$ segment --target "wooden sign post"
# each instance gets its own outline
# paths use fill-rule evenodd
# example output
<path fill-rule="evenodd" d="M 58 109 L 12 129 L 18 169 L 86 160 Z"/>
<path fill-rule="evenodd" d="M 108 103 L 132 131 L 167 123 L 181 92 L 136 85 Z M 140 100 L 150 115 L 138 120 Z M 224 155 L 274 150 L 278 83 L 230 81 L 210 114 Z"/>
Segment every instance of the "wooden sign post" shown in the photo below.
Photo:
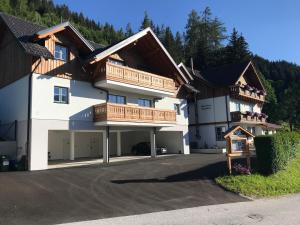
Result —
<path fill-rule="evenodd" d="M 240 126 L 235 126 L 231 128 L 225 133 L 224 137 L 226 141 L 227 147 L 227 154 L 226 152 L 228 166 L 229 174 L 232 174 L 232 161 L 231 163 L 232 158 L 237 157 L 242 157 L 240 156 L 246 157 L 247 163 L 247 167 L 250 171 L 251 167 L 251 162 L 250 158 L 251 156 L 250 149 L 250 145 L 249 138 L 254 138 L 255 136 L 251 133 Z"/>

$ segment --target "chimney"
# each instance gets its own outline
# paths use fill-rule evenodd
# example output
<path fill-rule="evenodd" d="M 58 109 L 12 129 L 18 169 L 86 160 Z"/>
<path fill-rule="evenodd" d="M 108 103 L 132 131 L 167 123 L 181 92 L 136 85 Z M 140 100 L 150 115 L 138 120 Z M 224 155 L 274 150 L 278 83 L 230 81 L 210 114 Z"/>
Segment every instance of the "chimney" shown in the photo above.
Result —
<path fill-rule="evenodd" d="M 195 75 L 194 69 L 193 58 L 191 56 L 190 63 L 190 64 L 193 75 Z"/>

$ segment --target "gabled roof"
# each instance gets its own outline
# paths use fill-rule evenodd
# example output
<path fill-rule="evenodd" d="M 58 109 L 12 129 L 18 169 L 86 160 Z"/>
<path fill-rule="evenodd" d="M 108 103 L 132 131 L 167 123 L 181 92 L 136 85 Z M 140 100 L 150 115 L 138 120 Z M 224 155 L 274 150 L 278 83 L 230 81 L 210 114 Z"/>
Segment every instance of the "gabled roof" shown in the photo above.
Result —
<path fill-rule="evenodd" d="M 187 77 L 188 76 L 190 80 L 194 80 L 193 76 L 191 74 L 188 70 L 183 63 L 182 61 L 179 65 L 178 63 L 178 66 L 181 70 L 182 68 L 182 72 L 183 70 L 186 75 L 187 73 Z"/>
<path fill-rule="evenodd" d="M 66 29 L 68 29 L 76 35 L 82 42 L 91 52 L 95 50 L 93 46 L 90 42 L 86 40 L 76 28 L 68 21 L 67 21 L 49 28 L 44 29 L 39 31 L 35 34 L 35 38 L 37 39 L 41 39 L 45 38 L 51 34 L 54 34 L 62 31 Z"/>
<path fill-rule="evenodd" d="M 246 135 L 251 137 L 255 137 L 253 134 L 245 129 L 238 125 L 234 126 L 233 126 L 230 128 L 224 133 L 224 137 L 225 139 L 234 133 L 238 130 L 239 130 L 243 131 Z"/>
<path fill-rule="evenodd" d="M 156 42 L 160 47 L 161 49 L 172 64 L 177 72 L 178 72 L 185 82 L 189 81 L 185 75 L 184 75 L 175 62 L 168 52 L 154 33 L 151 28 L 147 28 L 121 41 L 106 48 L 100 50 L 95 54 L 91 55 L 87 60 L 90 64 L 92 64 L 101 60 L 105 58 L 123 48 L 135 42 L 141 38 L 147 35 L 150 35 Z"/>
<path fill-rule="evenodd" d="M 202 74 L 203 78 L 216 86 L 230 86 L 235 84 L 243 74 L 248 67 L 250 63 L 251 62 L 242 62 L 244 63 L 239 63 L 224 65 L 219 67 L 211 68 L 208 69 L 203 71 Z"/>
<path fill-rule="evenodd" d="M 74 26 L 69 22 L 65 22 L 49 28 L 32 23 L 19 18 L 14 16 L 8 15 L 4 13 L 0 13 L 0 18 L 13 35 L 14 35 L 18 42 L 25 51 L 27 53 L 34 56 L 46 58 L 46 59 L 53 58 L 53 56 L 50 52 L 46 47 L 35 42 L 38 40 L 46 37 L 50 34 L 55 33 L 62 31 L 66 29 L 70 30 L 87 48 L 91 52 L 97 49 L 103 48 L 104 47 L 91 41 L 86 40 Z"/>
<path fill-rule="evenodd" d="M 239 80 L 246 72 L 250 67 L 252 68 L 256 77 L 258 82 L 264 91 L 265 91 L 265 89 L 255 68 L 252 62 L 250 61 L 248 62 L 244 62 L 224 65 L 222 66 L 211 68 L 204 70 L 201 72 L 197 70 L 192 71 L 189 67 L 188 69 L 194 76 L 196 81 L 198 80 L 205 83 L 210 86 L 215 87 L 226 87 L 234 85 L 236 85 Z"/>
<path fill-rule="evenodd" d="M 31 39 L 35 33 L 36 33 L 44 29 L 45 29 L 45 27 L 25 21 L 14 16 L 9 15 L 2 13 L 0 13 L 0 18 L 15 37 L 18 41 L 18 42 L 25 51 L 27 53 L 35 56 L 47 58 L 51 58 L 53 57 L 51 53 L 49 52 L 47 48 L 31 41 Z"/>

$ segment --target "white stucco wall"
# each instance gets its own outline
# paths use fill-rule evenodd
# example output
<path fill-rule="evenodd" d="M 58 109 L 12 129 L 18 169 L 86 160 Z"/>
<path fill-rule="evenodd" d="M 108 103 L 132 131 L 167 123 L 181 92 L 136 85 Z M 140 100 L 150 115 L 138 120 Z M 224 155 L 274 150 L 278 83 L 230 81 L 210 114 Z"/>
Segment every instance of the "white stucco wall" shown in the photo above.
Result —
<path fill-rule="evenodd" d="M 196 136 L 196 126 L 194 126 L 190 127 L 190 135 L 192 144 L 198 146 L 195 148 L 199 148 L 203 149 L 206 148 L 210 149 L 215 148 L 222 148 L 226 147 L 226 142 L 224 141 L 217 141 L 216 138 L 216 127 L 219 127 L 224 126 L 227 131 L 228 127 L 226 123 L 222 123 L 224 124 L 216 124 L 204 125 L 198 126 L 199 132 L 199 136 Z"/>
<path fill-rule="evenodd" d="M 104 103 L 106 99 L 106 93 L 98 89 L 92 87 L 91 83 L 74 80 L 63 79 L 45 75 L 34 74 L 32 83 L 32 119 L 43 119 L 74 120 L 93 121 L 92 106 L 94 105 Z M 54 103 L 54 86 L 58 86 L 65 87 L 69 88 L 69 104 L 64 104 Z"/>
<path fill-rule="evenodd" d="M 1 134 L 6 130 L 1 131 L 1 127 L 3 127 L 3 129 L 7 129 L 7 126 L 1 126 L 3 124 L 13 123 L 16 119 L 18 121 L 17 126 L 17 154 L 15 154 L 15 149 L 13 155 L 17 155 L 17 158 L 19 158 L 26 153 L 27 144 L 27 124 L 28 102 L 28 82 L 29 76 L 26 76 L 14 82 L 9 85 L 4 87 L 0 89 L 0 130 Z M 11 131 L 12 135 L 14 137 L 14 130 Z"/>
<path fill-rule="evenodd" d="M 198 123 L 205 123 L 222 122 L 227 121 L 226 112 L 226 98 L 227 97 L 223 96 L 221 97 L 211 98 L 198 100 Z M 227 100 L 227 104 L 228 104 L 229 98 L 228 96 Z"/>

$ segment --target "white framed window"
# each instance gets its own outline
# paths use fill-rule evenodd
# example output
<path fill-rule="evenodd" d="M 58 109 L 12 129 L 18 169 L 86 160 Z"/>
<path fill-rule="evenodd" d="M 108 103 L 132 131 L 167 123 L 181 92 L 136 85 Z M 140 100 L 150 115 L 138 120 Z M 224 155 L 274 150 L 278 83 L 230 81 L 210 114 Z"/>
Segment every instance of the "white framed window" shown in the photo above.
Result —
<path fill-rule="evenodd" d="M 69 89 L 67 87 L 63 87 L 55 86 L 54 89 L 54 103 L 57 103 L 68 104 L 69 100 Z"/>
<path fill-rule="evenodd" d="M 68 49 L 66 47 L 59 44 L 55 44 L 54 58 L 60 60 L 65 61 L 65 63 L 68 59 Z"/>
<path fill-rule="evenodd" d="M 142 107 L 152 107 L 152 101 L 148 99 L 140 99 L 142 98 L 138 99 L 138 105 Z"/>
<path fill-rule="evenodd" d="M 219 126 L 215 128 L 216 136 L 216 141 L 224 141 L 224 134 L 226 130 L 226 127 L 224 126 Z"/>
<path fill-rule="evenodd" d="M 126 104 L 126 97 L 124 96 L 109 94 L 108 101 L 108 102 L 112 103 L 121 104 Z"/>
<path fill-rule="evenodd" d="M 177 115 L 180 115 L 181 114 L 180 109 L 180 105 L 178 104 L 174 104 L 174 110 L 175 110 Z"/>

